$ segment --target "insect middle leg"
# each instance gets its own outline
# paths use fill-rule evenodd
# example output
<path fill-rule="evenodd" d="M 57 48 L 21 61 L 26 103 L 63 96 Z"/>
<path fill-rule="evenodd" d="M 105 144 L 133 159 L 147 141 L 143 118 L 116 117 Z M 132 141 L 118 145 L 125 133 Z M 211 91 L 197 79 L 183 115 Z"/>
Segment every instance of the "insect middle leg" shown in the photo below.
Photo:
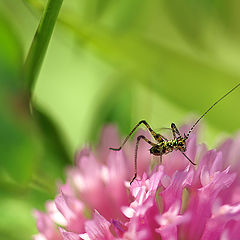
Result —
<path fill-rule="evenodd" d="M 140 134 L 137 138 L 136 146 L 135 151 L 134 166 L 134 176 L 130 183 L 130 184 L 136 179 L 137 175 L 137 155 L 139 143 L 141 139 L 142 139 L 152 146 L 155 146 L 156 144 L 147 139 L 145 136 L 141 135 Z"/>
<path fill-rule="evenodd" d="M 159 163 L 162 164 L 162 155 L 160 155 Z"/>
<path fill-rule="evenodd" d="M 141 120 L 132 130 L 129 134 L 125 139 L 119 148 L 108 148 L 111 150 L 118 151 L 122 149 L 122 148 L 128 140 L 129 138 L 139 126 L 139 125 L 144 124 L 149 131 L 153 137 L 157 142 L 160 142 L 164 140 L 168 140 L 166 138 L 159 134 L 158 134 L 154 131 L 152 129 L 148 123 L 144 120 Z"/>

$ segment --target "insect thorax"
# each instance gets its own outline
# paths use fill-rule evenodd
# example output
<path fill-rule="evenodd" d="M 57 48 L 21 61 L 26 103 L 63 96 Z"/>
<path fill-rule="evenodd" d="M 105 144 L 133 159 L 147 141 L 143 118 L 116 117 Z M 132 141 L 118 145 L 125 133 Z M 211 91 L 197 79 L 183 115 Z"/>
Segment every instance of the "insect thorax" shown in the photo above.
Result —
<path fill-rule="evenodd" d="M 177 138 L 172 140 L 164 141 L 155 145 L 151 148 L 150 149 L 150 153 L 157 156 L 167 154 L 173 151 L 174 150 L 179 150 L 183 152 L 186 150 L 186 146 L 185 139 L 181 137 Z"/>

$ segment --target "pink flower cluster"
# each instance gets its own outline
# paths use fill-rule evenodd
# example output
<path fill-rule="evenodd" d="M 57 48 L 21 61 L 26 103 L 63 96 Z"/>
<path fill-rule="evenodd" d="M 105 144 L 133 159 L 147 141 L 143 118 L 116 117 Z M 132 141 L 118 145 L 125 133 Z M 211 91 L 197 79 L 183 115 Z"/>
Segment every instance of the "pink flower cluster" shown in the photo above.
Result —
<path fill-rule="evenodd" d="M 165 240 L 186 239 L 216 240 L 240 239 L 240 135 L 234 140 L 228 139 L 216 150 L 208 151 L 205 145 L 196 144 L 196 137 L 193 133 L 188 140 L 186 155 L 192 160 L 196 162 L 197 166 L 192 166 L 181 153 L 173 152 L 163 157 L 163 164 L 149 170 L 150 163 L 149 146 L 144 143 L 140 144 L 138 157 L 138 177 L 130 186 L 129 182 L 133 176 L 134 142 L 128 143 L 122 151 L 116 152 L 108 150 L 109 147 L 117 147 L 119 143 L 117 133 L 114 127 L 108 126 L 103 132 L 101 141 L 94 154 L 87 147 L 76 155 L 76 166 L 67 169 L 67 182 L 59 188 L 59 194 L 54 200 L 46 203 L 47 214 L 39 211 L 34 212 L 37 222 L 38 234 L 34 236 L 34 240 L 110 240 L 114 239 L 133 240 L 142 240 L 161 239 Z"/>

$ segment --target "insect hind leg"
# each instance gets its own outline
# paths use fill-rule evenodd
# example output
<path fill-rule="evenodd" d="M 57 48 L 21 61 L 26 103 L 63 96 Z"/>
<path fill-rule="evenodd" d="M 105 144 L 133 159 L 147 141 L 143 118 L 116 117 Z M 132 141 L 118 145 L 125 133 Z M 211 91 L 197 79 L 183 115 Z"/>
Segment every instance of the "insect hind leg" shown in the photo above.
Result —
<path fill-rule="evenodd" d="M 132 130 L 129 134 L 124 140 L 120 147 L 118 148 L 109 148 L 110 150 L 119 151 L 120 151 L 125 144 L 128 140 L 130 137 L 138 127 L 142 124 L 144 124 L 150 133 L 157 142 L 159 142 L 163 141 L 164 137 L 159 134 L 158 134 L 154 131 L 152 129 L 148 123 L 144 120 L 141 120 Z"/>
<path fill-rule="evenodd" d="M 139 135 L 137 138 L 137 140 L 135 150 L 134 166 L 134 176 L 130 182 L 131 185 L 132 183 L 136 178 L 137 176 L 137 155 L 139 143 L 141 139 L 142 139 L 148 143 L 149 144 L 153 146 L 157 145 L 153 143 L 144 136 L 143 135 Z"/>

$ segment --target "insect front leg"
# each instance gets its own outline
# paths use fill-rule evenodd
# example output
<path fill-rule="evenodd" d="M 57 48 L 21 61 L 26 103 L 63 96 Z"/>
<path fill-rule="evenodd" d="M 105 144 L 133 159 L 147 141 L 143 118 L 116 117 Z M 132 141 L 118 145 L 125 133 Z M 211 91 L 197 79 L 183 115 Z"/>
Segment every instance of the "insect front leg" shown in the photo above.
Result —
<path fill-rule="evenodd" d="M 176 138 L 176 133 L 178 136 L 182 136 L 181 135 L 179 131 L 174 123 L 172 123 L 171 126 L 173 137 L 174 138 Z"/>
<path fill-rule="evenodd" d="M 137 155 L 139 143 L 141 139 L 142 139 L 148 143 L 149 144 L 153 146 L 157 145 L 153 143 L 144 136 L 143 135 L 139 135 L 137 138 L 137 140 L 135 150 L 134 166 L 134 176 L 130 183 L 130 184 L 136 179 L 137 175 Z"/>
<path fill-rule="evenodd" d="M 191 164 L 195 165 L 197 164 L 193 162 L 185 153 L 180 151 Z"/>

